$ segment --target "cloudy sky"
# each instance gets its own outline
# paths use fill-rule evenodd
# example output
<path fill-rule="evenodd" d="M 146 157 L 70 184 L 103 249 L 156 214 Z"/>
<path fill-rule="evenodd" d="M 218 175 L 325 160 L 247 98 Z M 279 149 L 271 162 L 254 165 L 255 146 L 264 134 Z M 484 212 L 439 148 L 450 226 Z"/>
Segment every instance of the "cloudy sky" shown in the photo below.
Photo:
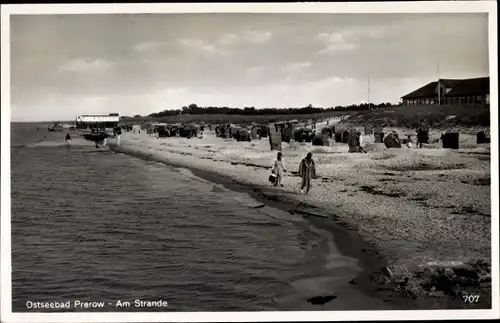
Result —
<path fill-rule="evenodd" d="M 13 121 L 73 120 L 77 114 L 118 112 L 122 115 L 147 114 L 194 103 L 201 106 L 264 107 L 300 107 L 309 104 L 326 107 L 359 103 L 368 100 L 368 80 L 370 76 L 372 102 L 398 102 L 401 96 L 437 78 L 437 64 L 440 60 L 440 78 L 459 78 L 489 76 L 487 14 L 150 14 L 130 15 L 51 15 L 11 16 L 11 85 L 12 117 Z"/>

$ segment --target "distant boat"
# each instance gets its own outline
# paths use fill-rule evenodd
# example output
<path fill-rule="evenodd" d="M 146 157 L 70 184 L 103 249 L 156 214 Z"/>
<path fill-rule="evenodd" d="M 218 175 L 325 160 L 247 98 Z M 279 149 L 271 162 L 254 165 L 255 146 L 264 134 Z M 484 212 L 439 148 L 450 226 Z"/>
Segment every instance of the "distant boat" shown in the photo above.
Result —
<path fill-rule="evenodd" d="M 75 130 L 76 128 L 75 124 L 71 123 L 67 124 L 64 124 L 62 125 L 63 129 L 71 130 Z"/>
<path fill-rule="evenodd" d="M 63 131 L 63 126 L 59 123 L 53 123 L 55 124 L 50 124 L 48 128 L 49 133 L 50 132 L 55 131 Z"/>

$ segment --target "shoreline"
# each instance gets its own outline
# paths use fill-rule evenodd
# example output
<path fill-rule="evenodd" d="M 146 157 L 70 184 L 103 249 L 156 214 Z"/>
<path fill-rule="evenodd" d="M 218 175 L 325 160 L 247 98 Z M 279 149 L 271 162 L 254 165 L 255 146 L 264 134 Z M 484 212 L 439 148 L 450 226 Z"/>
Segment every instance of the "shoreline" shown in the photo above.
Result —
<path fill-rule="evenodd" d="M 307 146 L 292 143 L 283 147 L 289 169 L 295 169 L 305 151 L 312 151 L 321 169 L 320 178 L 313 183 L 312 196 L 296 195 L 298 180 L 294 171 L 285 176 L 285 188 L 271 188 L 267 181 L 270 160 L 277 153 L 270 151 L 266 139 L 247 143 L 221 139 L 206 133 L 203 138 L 170 138 L 160 139 L 144 134 L 124 133 L 120 152 L 139 157 L 144 156 L 171 165 L 222 176 L 250 189 L 254 197 L 265 199 L 265 204 L 278 203 L 289 209 L 292 205 L 300 213 L 318 213 L 334 218 L 331 222 L 319 217 L 308 217 L 313 221 L 322 225 L 334 222 L 341 231 L 359 237 L 367 246 L 360 256 L 378 260 L 377 268 L 373 270 L 371 280 L 378 292 L 383 291 L 404 295 L 405 301 L 412 300 L 415 308 L 438 309 L 485 308 L 491 307 L 490 245 L 486 243 L 490 235 L 489 147 L 475 147 L 469 143 L 466 149 L 451 151 L 430 147 L 423 149 L 385 149 L 368 141 L 369 154 L 349 154 L 342 143 L 335 147 Z M 486 283 L 487 288 L 470 286 L 480 284 L 477 278 L 472 284 L 459 274 L 453 274 L 450 284 L 441 285 L 437 282 L 445 271 L 449 273 L 465 271 L 480 276 L 481 286 Z M 485 302 L 464 305 L 461 296 L 480 292 Z M 116 150 L 113 138 L 108 145 Z M 443 205 L 443 199 L 455 207 Z M 454 288 L 451 283 L 458 283 L 459 289 Z M 343 241 L 338 241 L 339 247 L 344 247 Z"/>
<path fill-rule="evenodd" d="M 250 197 L 267 206 L 281 210 L 290 214 L 299 213 L 307 222 L 313 231 L 322 231 L 329 235 L 342 255 L 354 258 L 359 261 L 359 265 L 362 269 L 351 282 L 363 295 L 383 301 L 387 310 L 408 309 L 416 309 L 414 304 L 409 305 L 408 300 L 392 290 L 392 286 L 375 284 L 376 280 L 383 276 L 382 270 L 387 266 L 387 260 L 380 254 L 376 248 L 364 241 L 356 231 L 347 227 L 345 223 L 337 221 L 333 218 L 324 218 L 314 214 L 312 210 L 310 214 L 297 212 L 294 204 L 308 206 L 295 198 L 290 194 L 285 194 L 277 192 L 266 192 L 266 188 L 272 191 L 272 187 L 268 186 L 259 188 L 239 182 L 226 175 L 218 174 L 180 163 L 176 163 L 135 151 L 126 151 L 112 143 L 108 145 L 111 151 L 146 161 L 155 161 L 170 167 L 176 167 L 188 169 L 194 175 L 209 182 L 220 185 L 229 190 L 240 193 L 247 193 Z M 328 210 L 317 210 L 324 213 Z"/>

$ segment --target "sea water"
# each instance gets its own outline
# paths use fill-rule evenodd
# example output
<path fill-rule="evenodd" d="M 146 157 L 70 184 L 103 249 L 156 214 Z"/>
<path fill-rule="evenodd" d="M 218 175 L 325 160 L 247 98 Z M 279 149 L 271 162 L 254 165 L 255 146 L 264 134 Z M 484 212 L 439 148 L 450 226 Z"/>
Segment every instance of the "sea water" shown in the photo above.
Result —
<path fill-rule="evenodd" d="M 35 311 L 115 311 L 120 310 L 141 311 L 246 311 L 311 309 L 306 299 L 326 290 L 324 273 L 330 269 L 323 265 L 330 255 L 324 247 L 333 242 L 317 230 L 313 230 L 302 217 L 268 207 L 255 207 L 258 203 L 244 193 L 232 192 L 219 185 L 197 177 L 187 170 L 141 160 L 94 146 L 73 136 L 73 145 L 69 147 L 64 144 L 65 132 L 48 132 L 44 125 L 28 124 L 11 124 L 11 160 L 12 286 L 13 312 L 33 311 L 33 304 L 37 302 L 71 303 L 70 308 L 40 309 Z M 169 306 L 133 307 L 135 301 L 154 302 L 167 302 Z M 75 308 L 75 301 L 105 304 L 97 307 Z M 131 308 L 116 308 L 117 301 L 131 303 Z M 320 280 L 313 280 L 322 266 Z M 336 260 L 349 259 L 338 254 Z"/>

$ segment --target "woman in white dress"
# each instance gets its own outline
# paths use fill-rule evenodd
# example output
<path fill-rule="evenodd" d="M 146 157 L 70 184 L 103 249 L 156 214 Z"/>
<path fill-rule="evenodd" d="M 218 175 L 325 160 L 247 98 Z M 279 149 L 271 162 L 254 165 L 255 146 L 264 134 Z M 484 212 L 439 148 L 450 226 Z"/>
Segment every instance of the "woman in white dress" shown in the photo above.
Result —
<path fill-rule="evenodd" d="M 274 186 L 283 186 L 283 181 L 284 173 L 286 173 L 286 170 L 284 162 L 282 153 L 280 152 L 277 154 L 277 158 L 273 161 L 272 172 L 276 175 L 276 179 L 274 183 Z"/>

